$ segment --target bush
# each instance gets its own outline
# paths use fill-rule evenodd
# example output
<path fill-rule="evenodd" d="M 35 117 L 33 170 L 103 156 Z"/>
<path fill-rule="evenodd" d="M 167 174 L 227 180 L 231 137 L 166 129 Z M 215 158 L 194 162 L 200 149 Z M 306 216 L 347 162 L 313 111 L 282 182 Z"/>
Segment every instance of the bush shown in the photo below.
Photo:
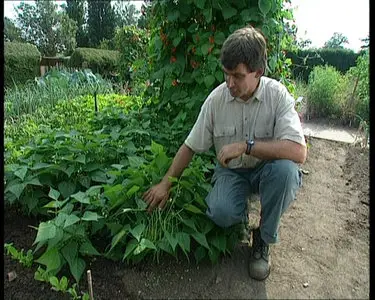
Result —
<path fill-rule="evenodd" d="M 146 61 L 147 55 L 147 48 L 149 37 L 147 31 L 136 27 L 133 25 L 125 26 L 117 30 L 114 39 L 115 47 L 120 53 L 120 57 L 118 66 L 118 70 L 120 77 L 123 82 L 131 80 L 132 66 L 133 62 L 139 60 Z"/>
<path fill-rule="evenodd" d="M 41 55 L 37 48 L 33 45 L 28 43 L 5 42 L 4 52 L 5 60 L 5 86 L 8 87 L 14 84 L 22 84 L 27 82 L 28 80 L 32 80 L 40 74 L 40 65 Z"/>
<path fill-rule="evenodd" d="M 73 53 L 70 58 L 69 62 L 69 66 L 77 68 L 87 68 L 91 69 L 94 73 L 98 73 L 107 78 L 110 74 L 116 70 L 119 60 L 119 52 L 117 51 L 99 49 L 91 48 L 77 48 Z"/>
<path fill-rule="evenodd" d="M 357 58 L 356 66 L 350 69 L 347 74 L 348 80 L 353 83 L 353 88 L 351 91 L 352 96 L 351 101 L 348 105 L 348 108 L 353 111 L 357 118 L 359 117 L 361 121 L 366 121 L 368 124 L 370 117 L 370 111 L 369 80 L 369 50 L 367 49 L 362 55 Z"/>
<path fill-rule="evenodd" d="M 347 99 L 348 83 L 347 78 L 345 77 L 333 67 L 328 65 L 324 66 L 315 66 L 309 77 L 309 86 L 307 95 L 308 101 L 308 115 L 315 117 L 339 118 L 342 114 L 343 107 Z"/>

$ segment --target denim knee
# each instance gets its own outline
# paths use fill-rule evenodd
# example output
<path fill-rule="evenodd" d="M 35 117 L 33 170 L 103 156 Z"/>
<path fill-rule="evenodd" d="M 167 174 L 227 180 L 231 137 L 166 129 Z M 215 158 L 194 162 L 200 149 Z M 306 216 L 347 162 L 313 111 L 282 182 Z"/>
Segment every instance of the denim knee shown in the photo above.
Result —
<path fill-rule="evenodd" d="M 279 180 L 281 181 L 284 180 L 286 185 L 292 188 L 296 186 L 299 187 L 302 185 L 302 178 L 301 173 L 297 164 L 291 160 L 283 159 L 275 160 L 265 165 L 263 174 Z"/>

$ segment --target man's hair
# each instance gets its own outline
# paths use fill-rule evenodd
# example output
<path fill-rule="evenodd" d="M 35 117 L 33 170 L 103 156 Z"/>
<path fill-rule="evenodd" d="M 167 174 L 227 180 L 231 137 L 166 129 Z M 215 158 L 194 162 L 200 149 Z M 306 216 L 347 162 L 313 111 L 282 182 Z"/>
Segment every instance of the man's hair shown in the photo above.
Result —
<path fill-rule="evenodd" d="M 265 38 L 261 31 L 251 26 L 247 26 L 247 27 L 239 29 L 232 33 L 225 41 L 221 50 L 221 62 L 224 67 L 229 70 L 232 70 L 236 68 L 238 64 L 242 63 L 246 65 L 249 72 L 253 72 L 261 69 L 265 72 L 267 65 L 267 47 Z"/>

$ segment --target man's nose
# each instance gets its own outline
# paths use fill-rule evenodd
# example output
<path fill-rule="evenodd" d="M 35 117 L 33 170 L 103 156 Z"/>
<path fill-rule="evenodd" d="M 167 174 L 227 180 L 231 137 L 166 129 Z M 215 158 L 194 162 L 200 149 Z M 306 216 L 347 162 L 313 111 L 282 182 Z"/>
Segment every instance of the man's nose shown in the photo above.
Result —
<path fill-rule="evenodd" d="M 229 88 L 232 88 L 234 85 L 234 81 L 232 77 L 233 76 L 228 76 L 227 79 L 227 84 Z"/>

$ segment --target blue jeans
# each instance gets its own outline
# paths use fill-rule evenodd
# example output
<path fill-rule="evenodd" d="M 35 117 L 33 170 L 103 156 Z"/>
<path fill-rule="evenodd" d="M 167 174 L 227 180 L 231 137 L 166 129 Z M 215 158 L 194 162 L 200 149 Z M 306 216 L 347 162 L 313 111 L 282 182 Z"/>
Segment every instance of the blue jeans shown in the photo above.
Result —
<path fill-rule="evenodd" d="M 262 239 L 267 243 L 276 243 L 278 240 L 278 230 L 281 216 L 295 198 L 297 190 L 302 184 L 302 175 L 297 164 L 289 160 L 274 160 L 262 162 L 262 164 L 253 169 L 230 169 L 217 166 L 212 179 L 213 188 L 205 199 L 208 206 L 206 213 L 211 220 L 221 227 L 227 227 L 242 222 L 247 222 L 247 199 L 251 193 L 258 193 L 260 196 L 261 212 L 260 220 L 260 230 Z"/>

